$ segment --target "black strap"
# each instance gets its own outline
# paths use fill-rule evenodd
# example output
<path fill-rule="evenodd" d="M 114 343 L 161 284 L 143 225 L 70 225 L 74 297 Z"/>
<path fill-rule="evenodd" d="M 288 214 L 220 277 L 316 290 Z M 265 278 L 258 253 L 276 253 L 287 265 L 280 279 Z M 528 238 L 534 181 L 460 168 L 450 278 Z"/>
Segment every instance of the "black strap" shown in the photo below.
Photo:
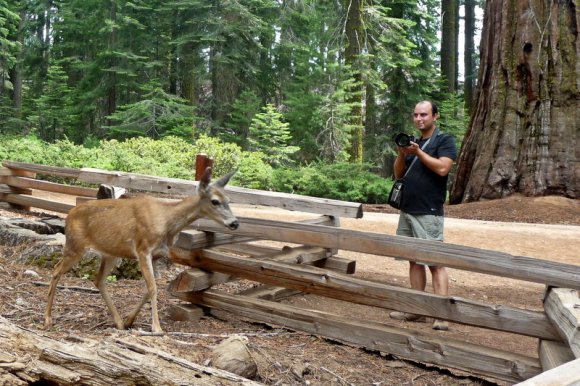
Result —
<path fill-rule="evenodd" d="M 438 127 L 431 137 L 425 142 L 421 148 L 421 150 L 425 150 L 427 146 L 433 137 L 436 137 L 439 133 Z M 415 156 L 413 160 L 407 169 L 405 173 L 402 178 L 404 179 L 409 172 L 411 168 L 414 164 L 418 158 L 415 154 Z"/>

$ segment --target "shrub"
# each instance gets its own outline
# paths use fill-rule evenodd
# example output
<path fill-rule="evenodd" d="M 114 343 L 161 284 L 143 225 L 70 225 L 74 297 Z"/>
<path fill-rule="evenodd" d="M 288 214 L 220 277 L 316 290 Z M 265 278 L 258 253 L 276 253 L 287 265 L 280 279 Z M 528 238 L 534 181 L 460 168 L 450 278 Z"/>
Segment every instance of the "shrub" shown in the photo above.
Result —
<path fill-rule="evenodd" d="M 243 152 L 237 144 L 223 143 L 218 139 L 201 135 L 193 144 L 182 138 L 169 136 L 158 140 L 142 137 L 129 139 L 125 141 L 111 140 L 92 144 L 91 148 L 77 145 L 65 139 L 51 144 L 32 137 L 8 137 L 0 138 L 0 159 L 75 168 L 86 167 L 184 179 L 194 179 L 196 155 L 202 152 L 214 159 L 214 176 L 217 178 L 234 169 L 239 169 L 231 184 L 248 188 L 286 192 L 317 197 L 367 203 L 385 203 L 393 180 L 383 178 L 371 172 L 369 165 L 363 164 L 338 163 L 332 165 L 320 163 L 298 168 L 288 168 L 274 169 L 266 161 L 268 156 L 261 152 Z M 56 177 L 50 180 L 61 180 Z"/>
<path fill-rule="evenodd" d="M 0 139 L 0 160 L 9 160 L 64 167 L 77 168 L 89 167 L 94 168 L 184 179 L 193 179 L 195 175 L 196 154 L 205 153 L 214 160 L 214 176 L 219 177 L 238 167 L 239 171 L 232 183 L 257 189 L 267 189 L 271 187 L 272 169 L 266 162 L 263 154 L 243 152 L 239 146 L 231 143 L 222 143 L 218 139 L 205 136 L 201 136 L 193 143 L 181 138 L 170 136 L 157 140 L 145 137 L 138 137 L 121 141 L 115 140 L 91 141 L 90 147 L 76 145 L 70 141 L 63 140 L 52 143 L 45 142 L 33 136 L 27 137 L 5 137 Z"/>
<path fill-rule="evenodd" d="M 373 204 L 386 202 L 393 180 L 385 179 L 371 172 L 369 164 L 361 164 L 339 163 L 330 165 L 326 164 L 316 164 L 296 169 L 275 169 L 273 180 L 274 190 L 285 192 L 325 198 Z"/>

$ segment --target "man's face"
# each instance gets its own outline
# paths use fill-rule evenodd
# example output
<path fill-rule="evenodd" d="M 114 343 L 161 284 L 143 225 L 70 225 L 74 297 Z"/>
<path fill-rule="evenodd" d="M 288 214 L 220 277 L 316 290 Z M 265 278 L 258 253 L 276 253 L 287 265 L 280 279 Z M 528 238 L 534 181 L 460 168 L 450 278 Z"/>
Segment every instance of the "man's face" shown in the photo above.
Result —
<path fill-rule="evenodd" d="M 432 107 L 430 103 L 426 102 L 423 102 L 416 105 L 414 112 L 413 119 L 415 126 L 421 131 L 427 131 L 434 127 L 437 117 L 432 114 Z"/>

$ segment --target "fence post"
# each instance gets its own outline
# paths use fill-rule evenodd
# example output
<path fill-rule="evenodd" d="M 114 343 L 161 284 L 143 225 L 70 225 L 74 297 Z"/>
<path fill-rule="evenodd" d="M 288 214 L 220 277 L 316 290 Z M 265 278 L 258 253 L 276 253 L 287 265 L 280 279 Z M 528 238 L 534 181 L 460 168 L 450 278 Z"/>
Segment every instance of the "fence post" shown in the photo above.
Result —
<path fill-rule="evenodd" d="M 198 181 L 203 177 L 204 172 L 207 167 L 212 167 L 213 165 L 213 158 L 208 157 L 207 154 L 201 153 L 196 155 L 196 163 L 195 180 Z"/>

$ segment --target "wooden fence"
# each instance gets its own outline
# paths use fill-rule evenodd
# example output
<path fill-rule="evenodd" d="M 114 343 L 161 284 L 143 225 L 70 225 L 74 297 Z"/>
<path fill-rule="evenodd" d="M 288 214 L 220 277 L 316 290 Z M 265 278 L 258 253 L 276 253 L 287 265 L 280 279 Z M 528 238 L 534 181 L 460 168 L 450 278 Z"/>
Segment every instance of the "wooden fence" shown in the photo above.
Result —
<path fill-rule="evenodd" d="M 191 303 L 228 311 L 255 320 L 284 326 L 357 346 L 388 353 L 410 360 L 458 369 L 522 385 L 573 385 L 580 381 L 580 301 L 577 293 L 580 288 L 580 266 L 560 263 L 458 245 L 343 229 L 340 225 L 340 217 L 360 218 L 363 214 L 361 204 L 232 187 L 226 189 L 233 203 L 264 205 L 321 215 L 309 220 L 297 222 L 252 218 L 239 218 L 241 227 L 231 232 L 203 219 L 181 233 L 171 257 L 175 262 L 189 266 L 170 283 L 169 289 L 173 296 Z M 405 259 L 416 259 L 453 268 L 545 284 L 544 312 L 488 304 L 457 297 L 447 297 L 360 279 L 353 276 L 356 262 L 337 256 L 339 249 Z M 32 190 L 42 190 L 75 196 L 77 202 L 95 198 L 97 189 L 55 183 L 37 179 L 37 175 L 62 177 L 90 184 L 108 184 L 133 190 L 178 194 L 194 194 L 197 182 L 91 169 L 73 169 L 4 161 L 0 176 L 0 200 L 16 205 L 66 213 L 75 205 L 31 196 Z M 414 313 L 464 324 L 538 338 L 538 359 L 441 336 L 294 307 L 276 302 L 278 298 L 300 291 L 355 303 Z M 262 283 L 261 287 L 233 295 L 211 289 L 214 284 L 226 282 L 230 277 L 243 278 Z M 296 244 L 296 247 L 279 249 L 255 244 L 254 240 L 270 240 Z"/>

